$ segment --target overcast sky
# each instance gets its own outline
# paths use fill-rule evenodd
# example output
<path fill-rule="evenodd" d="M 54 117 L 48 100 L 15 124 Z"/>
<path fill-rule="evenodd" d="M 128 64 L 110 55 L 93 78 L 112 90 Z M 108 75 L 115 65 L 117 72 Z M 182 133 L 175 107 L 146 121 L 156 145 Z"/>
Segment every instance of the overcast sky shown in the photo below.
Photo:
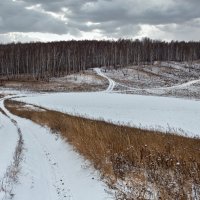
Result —
<path fill-rule="evenodd" d="M 32 41 L 49 41 L 58 40 L 81 39 L 101 39 L 136 38 L 149 37 L 153 39 L 170 40 L 200 40 L 200 0 L 0 0 L 0 42 L 7 43 L 5 42 L 19 41 L 23 42 Z"/>

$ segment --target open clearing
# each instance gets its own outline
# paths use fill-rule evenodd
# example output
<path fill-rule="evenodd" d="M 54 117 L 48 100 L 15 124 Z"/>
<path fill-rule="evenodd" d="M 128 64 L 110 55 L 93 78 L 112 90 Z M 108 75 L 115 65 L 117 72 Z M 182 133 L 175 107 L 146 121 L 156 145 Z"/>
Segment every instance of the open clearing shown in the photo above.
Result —
<path fill-rule="evenodd" d="M 16 82 L 12 85 L 4 81 L 3 85 L 8 87 L 2 88 L 0 120 L 0 135 L 1 151 L 10 147 L 6 154 L 2 155 L 0 160 L 3 164 L 0 168 L 0 178 L 1 182 L 0 193 L 0 198 L 3 200 L 11 198 L 18 200 L 27 199 L 46 199 L 50 200 L 73 199 L 77 200 L 110 199 L 112 195 L 106 192 L 108 188 L 103 181 L 100 181 L 99 174 L 79 154 L 74 151 L 72 147 L 57 134 L 52 134 L 51 130 L 46 127 L 42 127 L 29 120 L 15 116 L 8 111 L 4 105 L 4 100 L 10 98 L 27 103 L 20 111 L 29 112 L 46 113 L 45 108 L 69 114 L 83 117 L 93 119 L 103 120 L 118 124 L 146 129 L 157 130 L 167 133 L 177 133 L 189 137 L 200 137 L 200 90 L 199 71 L 200 65 L 197 63 L 190 67 L 185 63 L 156 63 L 152 66 L 142 66 L 139 71 L 136 66 L 129 67 L 124 69 L 114 70 L 105 68 L 101 69 L 87 70 L 86 74 L 72 75 L 65 77 L 54 79 L 43 85 L 37 83 L 31 88 L 32 83 L 24 84 L 21 91 L 17 90 L 20 86 L 21 82 Z M 199 179 L 195 186 L 195 191 L 198 190 Z M 73 92 L 75 91 L 94 91 L 92 92 Z M 154 188 L 149 186 L 152 193 Z M 18 150 L 21 142 L 21 151 Z M 35 107 L 34 105 L 41 106 L 42 108 Z M 197 170 L 199 174 L 199 168 L 197 165 Z M 157 198 L 153 195 L 152 199 Z M 19 155 L 15 153 L 19 151 Z"/>

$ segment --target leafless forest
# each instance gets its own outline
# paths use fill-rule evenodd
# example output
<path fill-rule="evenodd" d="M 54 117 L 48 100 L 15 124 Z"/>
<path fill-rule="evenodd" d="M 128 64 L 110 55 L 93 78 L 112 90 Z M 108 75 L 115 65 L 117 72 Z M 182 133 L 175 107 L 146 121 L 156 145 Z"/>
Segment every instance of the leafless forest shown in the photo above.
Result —
<path fill-rule="evenodd" d="M 76 72 L 90 68 L 95 67 L 108 66 L 112 66 L 116 68 L 132 65 L 151 64 L 155 61 L 184 61 L 191 62 L 200 59 L 200 42 L 179 42 L 175 41 L 167 42 L 157 41 L 146 38 L 142 40 L 128 40 L 108 41 L 95 41 L 97 40 L 90 41 L 86 40 L 82 41 L 67 41 L 44 43 L 36 42 L 38 43 L 13 43 L 4 45 L 0 45 L 0 74 L 1 78 L 10 79 L 16 79 L 20 78 L 24 75 L 30 79 L 35 80 L 44 80 L 48 81 L 50 77 L 56 77 Z"/>

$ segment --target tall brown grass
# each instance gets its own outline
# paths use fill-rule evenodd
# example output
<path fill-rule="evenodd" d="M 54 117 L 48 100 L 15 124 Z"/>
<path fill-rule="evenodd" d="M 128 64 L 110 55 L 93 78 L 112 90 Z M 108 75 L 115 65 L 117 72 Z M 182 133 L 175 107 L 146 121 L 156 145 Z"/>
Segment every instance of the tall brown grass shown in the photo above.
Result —
<path fill-rule="evenodd" d="M 41 125 L 49 126 L 53 132 L 60 133 L 68 142 L 74 146 L 76 150 L 92 163 L 95 168 L 100 170 L 102 177 L 107 183 L 111 187 L 116 190 L 116 199 L 179 199 L 183 200 L 188 199 L 193 199 L 200 197 L 200 139 L 194 138 L 188 138 L 183 136 L 167 133 L 163 133 L 156 131 L 152 131 L 116 125 L 102 121 L 98 121 L 72 116 L 55 111 L 47 110 L 44 112 L 37 112 L 33 110 L 23 110 L 24 104 L 14 101 L 6 100 L 5 105 L 12 113 L 31 120 Z"/>

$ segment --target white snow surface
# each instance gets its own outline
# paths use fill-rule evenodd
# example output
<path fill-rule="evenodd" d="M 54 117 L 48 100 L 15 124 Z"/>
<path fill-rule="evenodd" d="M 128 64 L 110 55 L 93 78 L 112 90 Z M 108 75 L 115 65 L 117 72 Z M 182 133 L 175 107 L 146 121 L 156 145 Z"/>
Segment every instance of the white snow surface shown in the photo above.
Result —
<path fill-rule="evenodd" d="M 16 131 L 16 127 L 11 123 L 10 119 L 9 119 L 1 113 L 0 114 L 0 179 L 1 181 L 6 172 L 7 168 L 12 162 L 13 156 L 17 142 L 18 138 L 18 135 Z M 0 198 L 1 196 L 1 191 L 0 193 Z M 2 103 L 1 101 L 0 104 Z"/>
<path fill-rule="evenodd" d="M 82 116 L 94 119 L 101 119 L 115 123 L 120 124 L 139 127 L 149 129 L 154 129 L 162 131 L 173 132 L 189 136 L 190 137 L 200 137 L 200 101 L 182 99 L 166 97 L 121 94 L 113 93 L 112 92 L 117 83 L 103 73 L 100 68 L 94 68 L 96 73 L 108 80 L 109 84 L 108 88 L 104 92 L 76 93 L 61 93 L 45 94 L 37 96 L 19 98 L 20 101 L 37 105 L 47 108 L 74 115 Z M 199 82 L 199 80 L 195 80 L 176 87 L 180 87 L 187 86 Z"/>
<path fill-rule="evenodd" d="M 57 135 L 51 133 L 49 129 L 40 126 L 28 120 L 17 117 L 11 114 L 6 110 L 2 100 L 0 106 L 12 120 L 16 120 L 17 126 L 15 126 L 9 118 L 0 113 L 0 180 L 3 178 L 9 166 L 13 161 L 13 155 L 18 140 L 17 127 L 21 129 L 24 142 L 23 159 L 18 177 L 18 184 L 15 184 L 12 191 L 13 195 L 12 199 L 17 200 L 61 200 L 65 199 L 70 200 L 96 200 L 113 199 L 106 191 L 106 186 L 99 180 L 97 172 L 86 166 L 84 159 L 77 153 L 73 149 L 73 148 Z M 182 99 L 178 98 L 148 96 L 113 93 L 114 87 L 118 84 L 104 74 L 97 67 L 96 73 L 108 80 L 109 84 L 108 89 L 102 92 L 80 93 L 33 93 L 8 90 L 3 93 L 16 94 L 17 100 L 50 109 L 56 110 L 74 115 L 80 115 L 88 118 L 97 119 L 101 119 L 124 125 L 141 127 L 149 129 L 158 129 L 162 131 L 168 131 L 171 129 L 180 134 L 186 134 L 190 137 L 200 137 L 200 101 Z M 175 87 L 179 88 L 188 87 L 199 82 L 199 80 L 195 80 Z M 0 199 L 7 200 L 4 195 L 0 189 Z M 35 107 L 28 105 L 29 109 Z M 161 91 L 167 88 L 159 88 Z"/>
<path fill-rule="evenodd" d="M 6 181 L 4 185 L 5 188 L 9 187 L 11 190 L 4 192 L 0 187 L 0 199 L 6 200 L 11 198 L 15 200 L 41 200 L 61 200 L 65 199 L 70 200 L 100 200 L 113 199 L 112 194 L 107 192 L 108 188 L 100 179 L 99 175 L 79 154 L 75 152 L 73 148 L 59 136 L 51 133 L 49 129 L 40 126 L 28 120 L 12 115 L 4 106 L 4 99 L 21 97 L 25 96 L 30 98 L 34 96 L 43 95 L 40 93 L 21 92 L 10 89 L 1 91 L 4 94 L 11 94 L 0 101 L 0 108 L 8 115 L 6 116 L 0 113 L 0 149 L 2 153 L 0 157 L 0 162 L 3 163 L 0 167 L 0 183 L 8 176 L 7 172 L 10 166 L 13 162 L 13 155 L 17 146 L 19 137 L 17 130 L 18 127 L 22 133 L 23 140 L 25 145 L 23 153 L 23 157 L 24 159 L 19 168 L 20 172 L 14 176 L 18 180 L 18 184 L 15 182 L 9 179 L 12 183 Z M 24 109 L 32 109 L 40 111 L 44 111 L 37 108 L 32 105 L 25 105 Z"/>
<path fill-rule="evenodd" d="M 12 200 L 68 200 L 101 200 L 112 199 L 110 195 L 106 192 L 107 188 L 103 182 L 99 180 L 99 176 L 96 171 L 89 166 L 79 154 L 74 151 L 72 147 L 65 142 L 59 135 L 51 133 L 49 129 L 38 125 L 29 120 L 14 116 L 6 110 L 2 102 L 1 103 L 1 107 L 11 119 L 15 120 L 18 127 L 22 130 L 22 134 L 24 142 L 23 160 L 20 167 L 20 172 L 18 175 L 18 184 L 14 184 L 12 192 L 13 195 Z M 18 139 L 17 136 L 17 130 L 7 118 L 1 114 L 0 143 L 0 163 L 1 161 L 0 170 L 0 180 L 12 161 L 12 156 Z M 0 191 L 0 199 L 4 200 L 11 199 L 1 193 Z"/>
<path fill-rule="evenodd" d="M 112 92 L 116 84 L 115 81 L 110 78 L 104 74 L 102 72 L 100 68 L 94 68 L 94 70 L 98 75 L 103 77 L 108 80 L 109 84 L 109 85 L 105 92 Z"/>
<path fill-rule="evenodd" d="M 113 122 L 127 125 L 143 127 L 152 129 L 153 128 L 160 129 L 164 131 L 169 130 L 169 127 L 175 129 L 178 133 L 183 134 L 183 131 L 192 137 L 195 136 L 200 136 L 200 101 L 182 99 L 178 98 L 160 97 L 150 96 L 134 95 L 99 92 L 92 93 L 62 93 L 44 94 L 36 96 L 19 98 L 18 100 L 37 105 L 47 108 L 75 115 L 79 115 L 87 117 L 87 118 L 102 119 Z"/>
<path fill-rule="evenodd" d="M 26 110 L 31 110 L 40 112 L 44 112 L 45 110 L 41 108 L 33 106 L 34 105 L 31 105 L 27 104 L 22 107 Z"/>
<path fill-rule="evenodd" d="M 101 80 L 96 78 L 97 77 L 93 77 L 92 75 L 85 74 L 81 74 L 81 73 L 79 74 L 73 74 L 63 77 L 57 78 L 53 78 L 50 80 L 55 81 L 61 83 L 66 83 L 70 82 L 78 84 L 84 84 L 82 83 L 89 84 L 102 84 L 102 81 Z"/>

